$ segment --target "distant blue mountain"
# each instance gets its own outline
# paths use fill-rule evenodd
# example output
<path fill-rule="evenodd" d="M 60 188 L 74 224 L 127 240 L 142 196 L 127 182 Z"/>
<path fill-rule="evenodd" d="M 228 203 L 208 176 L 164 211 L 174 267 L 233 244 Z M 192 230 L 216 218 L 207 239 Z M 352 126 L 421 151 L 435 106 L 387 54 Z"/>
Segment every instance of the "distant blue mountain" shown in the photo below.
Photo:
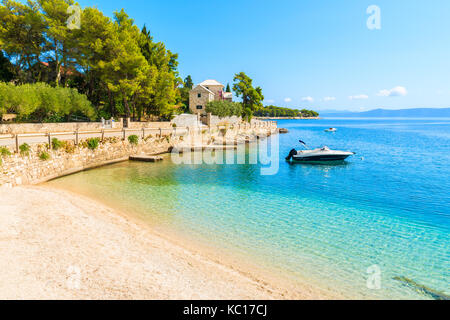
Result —
<path fill-rule="evenodd" d="M 443 117 L 450 117 L 450 108 L 417 108 L 413 109 L 403 109 L 397 110 L 377 109 L 369 111 L 363 112 L 336 112 L 330 113 L 326 112 L 320 113 L 320 117 L 384 117 L 388 118 L 393 117 L 418 118 Z"/>

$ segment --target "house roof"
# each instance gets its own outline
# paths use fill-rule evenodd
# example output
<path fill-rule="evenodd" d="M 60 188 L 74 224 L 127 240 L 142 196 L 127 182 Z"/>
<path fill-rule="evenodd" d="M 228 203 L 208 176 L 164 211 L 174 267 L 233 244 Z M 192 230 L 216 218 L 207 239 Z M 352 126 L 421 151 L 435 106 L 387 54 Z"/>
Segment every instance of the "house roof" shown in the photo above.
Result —
<path fill-rule="evenodd" d="M 210 90 L 204 86 L 200 84 L 200 85 L 195 86 L 192 90 L 194 90 L 198 88 L 201 88 L 205 90 L 211 94 L 215 95 L 214 94 L 211 90 Z"/>
<path fill-rule="evenodd" d="M 77 70 L 71 67 L 67 68 L 66 68 L 63 66 L 60 67 L 61 72 L 65 73 L 67 75 L 80 74 Z M 43 66 L 47 67 L 50 67 L 50 63 L 49 62 L 42 61 L 40 62 Z"/>
<path fill-rule="evenodd" d="M 206 80 L 201 83 L 200 84 L 200 85 L 205 86 L 220 86 L 225 87 L 222 84 L 215 80 L 209 79 L 210 80 Z"/>

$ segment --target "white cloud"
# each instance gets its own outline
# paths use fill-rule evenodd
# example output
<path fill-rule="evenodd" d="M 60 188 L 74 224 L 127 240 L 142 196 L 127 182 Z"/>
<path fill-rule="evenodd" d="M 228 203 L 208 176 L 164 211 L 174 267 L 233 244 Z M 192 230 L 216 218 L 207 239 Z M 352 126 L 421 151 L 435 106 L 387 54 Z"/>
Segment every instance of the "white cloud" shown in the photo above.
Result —
<path fill-rule="evenodd" d="M 337 99 L 334 97 L 324 97 L 324 99 L 322 100 L 327 101 L 333 101 Z"/>
<path fill-rule="evenodd" d="M 308 97 L 304 97 L 300 100 L 311 103 L 314 102 L 314 98 L 313 98 L 309 96 Z"/>
<path fill-rule="evenodd" d="M 288 103 L 292 102 L 292 99 L 290 98 L 286 98 L 285 97 L 284 102 Z"/>
<path fill-rule="evenodd" d="M 368 99 L 369 97 L 370 96 L 363 94 L 359 94 L 361 95 L 349 96 L 350 101 L 351 100 L 359 100 Z"/>
<path fill-rule="evenodd" d="M 397 86 L 389 90 L 385 89 L 386 90 L 381 90 L 378 94 L 378 96 L 388 97 L 405 96 L 409 93 L 408 92 L 406 88 L 401 86 Z"/>

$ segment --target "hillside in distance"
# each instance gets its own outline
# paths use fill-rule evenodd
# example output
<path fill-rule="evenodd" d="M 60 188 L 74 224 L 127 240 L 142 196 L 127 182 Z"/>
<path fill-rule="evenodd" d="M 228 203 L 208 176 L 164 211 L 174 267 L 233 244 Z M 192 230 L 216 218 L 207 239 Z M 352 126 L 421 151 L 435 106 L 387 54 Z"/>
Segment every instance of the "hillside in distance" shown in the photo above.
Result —
<path fill-rule="evenodd" d="M 341 112 L 331 112 L 333 113 L 326 112 L 320 113 L 320 117 L 378 117 L 387 118 L 394 117 L 417 118 L 446 117 L 450 117 L 450 108 L 415 108 L 413 109 L 404 109 L 394 110 L 382 109 L 378 109 L 362 112 L 351 112 L 347 111 Z"/>

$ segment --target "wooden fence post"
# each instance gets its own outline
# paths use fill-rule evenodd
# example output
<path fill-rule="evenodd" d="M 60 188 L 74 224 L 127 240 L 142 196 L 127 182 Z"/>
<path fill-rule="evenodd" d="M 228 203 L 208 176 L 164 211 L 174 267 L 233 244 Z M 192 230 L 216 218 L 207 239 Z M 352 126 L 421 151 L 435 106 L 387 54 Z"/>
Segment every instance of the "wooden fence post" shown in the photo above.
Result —
<path fill-rule="evenodd" d="M 48 136 L 48 141 L 49 149 L 52 150 L 52 143 L 51 138 L 51 134 L 49 131 Z"/>
<path fill-rule="evenodd" d="M 16 153 L 19 153 L 19 134 L 15 134 L 15 139 L 16 149 Z"/>
<path fill-rule="evenodd" d="M 103 129 L 101 132 L 101 140 L 103 143 L 104 139 L 104 135 L 105 133 Z"/>
<path fill-rule="evenodd" d="M 159 136 L 161 139 L 162 135 L 162 128 L 159 128 Z"/>
<path fill-rule="evenodd" d="M 79 130 L 75 131 L 75 145 L 78 145 L 79 143 L 79 136 L 78 131 Z"/>
<path fill-rule="evenodd" d="M 126 130 L 127 129 L 123 128 L 123 140 L 126 140 Z"/>
<path fill-rule="evenodd" d="M 145 128 L 142 128 L 142 138 L 144 141 L 145 137 Z"/>

